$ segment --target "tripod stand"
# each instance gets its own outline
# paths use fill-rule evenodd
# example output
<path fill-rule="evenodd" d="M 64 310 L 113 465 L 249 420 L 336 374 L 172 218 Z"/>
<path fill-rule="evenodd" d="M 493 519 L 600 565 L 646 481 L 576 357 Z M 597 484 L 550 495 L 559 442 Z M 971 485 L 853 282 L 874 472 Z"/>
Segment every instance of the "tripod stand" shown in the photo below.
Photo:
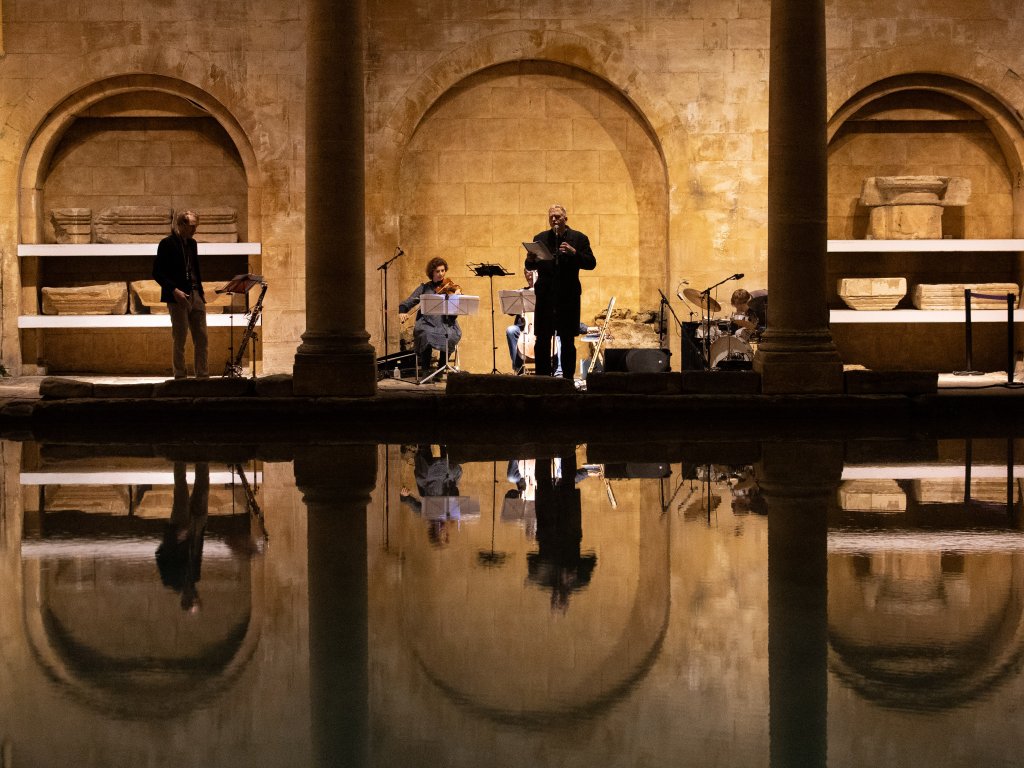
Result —
<path fill-rule="evenodd" d="M 496 348 L 494 322 L 494 303 L 493 280 L 493 276 L 507 276 L 513 273 L 506 271 L 503 266 L 496 264 L 467 264 L 473 271 L 476 276 L 481 277 L 489 277 L 490 289 L 492 344 L 492 369 L 491 374 L 495 374 L 500 373 L 496 367 Z"/>

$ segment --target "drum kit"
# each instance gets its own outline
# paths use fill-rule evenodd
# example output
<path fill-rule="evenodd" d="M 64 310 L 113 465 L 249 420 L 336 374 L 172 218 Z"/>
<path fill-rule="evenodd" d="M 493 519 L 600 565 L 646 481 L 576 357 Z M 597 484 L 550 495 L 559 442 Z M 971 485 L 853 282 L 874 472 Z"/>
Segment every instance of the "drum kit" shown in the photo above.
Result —
<path fill-rule="evenodd" d="M 712 316 L 720 312 L 722 308 L 719 302 L 704 293 L 690 287 L 682 291 L 684 297 L 702 310 L 702 319 L 696 329 L 695 334 L 703 351 L 708 369 L 731 370 L 747 370 L 751 368 L 755 349 L 750 340 L 750 329 L 741 324 L 737 325 L 730 319 L 713 319 Z"/>

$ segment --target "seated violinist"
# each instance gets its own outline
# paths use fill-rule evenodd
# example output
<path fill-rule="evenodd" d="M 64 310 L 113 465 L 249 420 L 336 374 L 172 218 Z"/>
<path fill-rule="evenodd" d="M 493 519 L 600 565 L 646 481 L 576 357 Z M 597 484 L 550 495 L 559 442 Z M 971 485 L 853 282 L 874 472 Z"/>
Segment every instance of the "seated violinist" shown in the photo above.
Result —
<path fill-rule="evenodd" d="M 445 349 L 451 355 L 463 335 L 455 315 L 426 315 L 421 311 L 415 320 L 414 333 L 414 343 L 420 370 L 424 372 L 432 368 L 432 350 L 439 350 L 439 358 L 444 358 Z M 427 262 L 425 272 L 429 280 L 418 286 L 406 300 L 399 305 L 399 319 L 404 325 L 410 311 L 420 303 L 420 298 L 424 293 L 437 294 L 460 294 L 462 289 L 446 276 L 448 265 L 444 258 L 436 257 Z M 447 361 L 439 360 L 439 365 Z"/>

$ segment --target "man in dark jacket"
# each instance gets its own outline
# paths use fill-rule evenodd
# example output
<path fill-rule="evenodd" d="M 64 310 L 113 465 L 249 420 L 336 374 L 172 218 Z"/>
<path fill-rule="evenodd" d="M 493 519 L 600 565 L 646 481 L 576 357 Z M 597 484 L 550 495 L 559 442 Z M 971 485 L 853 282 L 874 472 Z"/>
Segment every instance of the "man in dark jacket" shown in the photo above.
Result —
<path fill-rule="evenodd" d="M 539 258 L 530 252 L 526 258 L 525 269 L 537 271 L 535 288 L 536 298 L 535 324 L 537 351 L 550 349 L 552 337 L 558 335 L 560 342 L 562 376 L 571 380 L 574 378 L 576 363 L 575 339 L 580 326 L 581 285 L 578 274 L 581 269 L 592 270 L 596 268 L 596 261 L 587 235 L 567 227 L 567 214 L 564 206 L 555 203 L 548 210 L 549 229 L 536 235 L 533 242 L 544 244 L 552 259 Z M 552 375 L 550 355 L 537 353 L 536 358 L 536 374 L 541 375 Z"/>
<path fill-rule="evenodd" d="M 184 354 L 187 335 L 191 331 L 194 349 L 195 373 L 197 378 L 208 378 L 207 348 L 208 344 L 205 302 L 196 242 L 194 238 L 198 223 L 198 214 L 193 210 L 184 210 L 175 215 L 171 234 L 159 243 L 152 276 L 161 285 L 161 301 L 167 302 L 172 328 L 172 366 L 175 379 L 187 377 Z"/>

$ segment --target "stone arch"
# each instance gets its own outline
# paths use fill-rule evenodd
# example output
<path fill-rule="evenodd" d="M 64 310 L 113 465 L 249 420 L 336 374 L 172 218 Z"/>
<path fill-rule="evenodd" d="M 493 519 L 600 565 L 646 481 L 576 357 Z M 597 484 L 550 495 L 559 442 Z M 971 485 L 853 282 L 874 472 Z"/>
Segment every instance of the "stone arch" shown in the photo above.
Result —
<path fill-rule="evenodd" d="M 247 224 L 250 239 L 259 240 L 258 196 L 256 155 L 246 133 L 234 115 L 217 99 L 204 90 L 178 78 L 154 74 L 124 74 L 96 81 L 73 92 L 53 107 L 30 133 L 22 159 L 19 176 L 19 229 L 21 242 L 40 242 L 42 222 L 41 199 L 42 185 L 49 162 L 63 135 L 81 112 L 106 99 L 127 93 L 148 91 L 172 95 L 187 100 L 210 114 L 227 133 L 239 154 L 247 180 L 248 205 Z"/>
<path fill-rule="evenodd" d="M 486 37 L 458 49 L 443 57 L 417 79 L 383 120 L 375 143 L 368 146 L 378 180 L 376 201 L 380 215 L 371 219 L 367 234 L 368 251 L 390 252 L 399 239 L 400 183 L 403 160 L 416 132 L 445 96 L 480 73 L 506 66 L 551 66 L 602 82 L 620 97 L 647 134 L 658 165 L 659 181 L 664 199 L 662 220 L 654 225 L 661 229 L 659 253 L 646 255 L 658 265 L 655 273 L 643 273 L 641 293 L 656 295 L 655 288 L 663 283 L 668 270 L 669 210 L 674 187 L 669 187 L 664 145 L 666 137 L 677 131 L 678 117 L 669 105 L 653 97 L 642 72 L 619 51 L 582 36 L 555 31 L 541 32 L 518 31 Z M 417 265 L 407 268 L 410 275 L 420 271 Z M 380 288 L 368 285 L 371 292 Z"/>
<path fill-rule="evenodd" d="M 983 53 L 966 49 L 921 45 L 892 49 L 858 60 L 847 67 L 837 68 L 829 75 L 828 121 L 827 134 L 830 143 L 847 120 L 866 105 L 887 95 L 910 90 L 925 90 L 951 97 L 969 106 L 981 115 L 1001 149 L 1011 175 L 1013 236 L 1020 237 L 1024 231 L 1024 89 L 1024 83 L 1003 63 Z"/>

